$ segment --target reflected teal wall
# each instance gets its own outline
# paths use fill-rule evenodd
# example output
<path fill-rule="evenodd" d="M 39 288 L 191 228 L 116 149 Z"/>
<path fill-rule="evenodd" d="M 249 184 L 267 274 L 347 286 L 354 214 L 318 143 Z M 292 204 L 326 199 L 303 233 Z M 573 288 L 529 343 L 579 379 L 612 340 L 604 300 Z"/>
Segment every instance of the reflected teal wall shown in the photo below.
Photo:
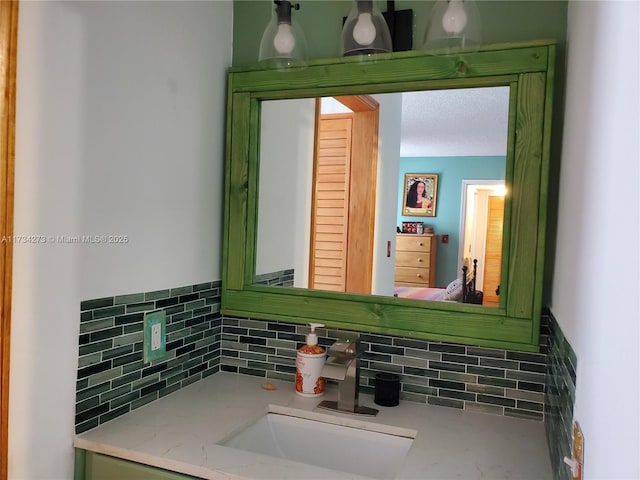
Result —
<path fill-rule="evenodd" d="M 397 225 L 401 227 L 402 221 L 422 221 L 427 225 L 434 228 L 434 232 L 438 235 L 449 234 L 449 244 L 443 244 L 440 237 L 437 256 L 437 286 L 444 287 L 458 275 L 457 269 L 459 250 L 459 236 L 463 180 L 505 180 L 505 156 L 484 156 L 482 157 L 435 157 L 401 158 L 399 175 L 398 218 Z M 401 215 L 401 207 L 403 202 L 405 173 L 421 173 L 438 174 L 438 187 L 435 217 L 427 217 L 405 216 Z"/>

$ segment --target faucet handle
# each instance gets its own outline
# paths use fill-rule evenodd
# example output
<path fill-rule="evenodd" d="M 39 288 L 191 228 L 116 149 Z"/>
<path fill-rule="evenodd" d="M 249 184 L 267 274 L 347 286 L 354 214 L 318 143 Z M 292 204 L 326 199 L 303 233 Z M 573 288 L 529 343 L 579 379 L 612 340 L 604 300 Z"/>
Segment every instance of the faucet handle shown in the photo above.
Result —
<path fill-rule="evenodd" d="M 336 340 L 329 350 L 329 354 L 332 355 L 345 357 L 354 358 L 365 352 L 363 351 L 358 337 L 354 336 L 352 337 L 345 337 L 345 338 Z"/>

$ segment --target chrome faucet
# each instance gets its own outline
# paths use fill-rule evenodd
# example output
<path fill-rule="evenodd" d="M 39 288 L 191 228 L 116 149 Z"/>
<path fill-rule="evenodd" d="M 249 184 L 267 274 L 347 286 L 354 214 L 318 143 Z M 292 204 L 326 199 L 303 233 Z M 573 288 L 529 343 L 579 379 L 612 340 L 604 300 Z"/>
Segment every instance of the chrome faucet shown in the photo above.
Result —
<path fill-rule="evenodd" d="M 338 401 L 322 401 L 317 407 L 348 413 L 364 415 L 376 415 L 379 411 L 375 409 L 358 405 L 359 389 L 360 367 L 359 360 L 364 351 L 357 336 L 338 340 L 329 348 L 327 359 L 320 375 L 326 379 L 333 379 L 338 381 Z"/>

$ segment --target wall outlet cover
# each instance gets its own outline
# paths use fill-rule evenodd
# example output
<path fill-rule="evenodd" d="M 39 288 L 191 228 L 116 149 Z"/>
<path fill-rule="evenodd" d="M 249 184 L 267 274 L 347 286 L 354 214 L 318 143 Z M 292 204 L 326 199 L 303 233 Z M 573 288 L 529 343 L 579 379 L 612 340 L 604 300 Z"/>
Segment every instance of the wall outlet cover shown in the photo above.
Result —
<path fill-rule="evenodd" d="M 145 313 L 144 320 L 143 359 L 144 363 L 149 363 L 164 358 L 166 354 L 166 311 L 157 311 Z"/>

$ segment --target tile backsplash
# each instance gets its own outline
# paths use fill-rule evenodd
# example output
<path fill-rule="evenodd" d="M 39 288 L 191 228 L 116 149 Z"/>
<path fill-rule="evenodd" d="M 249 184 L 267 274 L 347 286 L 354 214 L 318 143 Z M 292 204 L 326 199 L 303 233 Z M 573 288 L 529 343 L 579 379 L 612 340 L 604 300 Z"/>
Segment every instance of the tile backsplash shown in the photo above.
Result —
<path fill-rule="evenodd" d="M 537 420 L 542 420 L 544 408 L 545 353 L 528 353 L 421 340 L 378 334 L 360 333 L 360 339 L 366 348 L 361 364 L 361 392 L 373 393 L 373 376 L 379 372 L 392 372 L 401 375 L 401 399 L 456 408 Z M 296 349 L 304 342 L 309 327 L 281 322 L 224 317 L 222 331 L 220 369 L 224 371 L 290 381 L 294 382 Z M 328 347 L 338 336 L 354 332 L 318 328 L 319 344 Z"/>
<path fill-rule="evenodd" d="M 305 340 L 308 326 L 283 322 L 220 316 L 220 282 L 210 282 L 185 287 L 81 301 L 78 371 L 76 390 L 76 432 L 80 433 L 157 399 L 216 372 L 223 371 L 294 382 L 296 350 Z M 372 333 L 360 333 L 360 339 L 366 348 L 361 364 L 361 392 L 373 393 L 373 377 L 377 372 L 394 372 L 401 376 L 401 399 L 493 414 L 545 421 L 553 462 L 562 462 L 571 420 L 575 387 L 575 356 L 550 313 L 544 313 L 541 323 L 540 354 L 422 340 Z M 167 315 L 167 356 L 152 363 L 143 363 L 143 321 L 145 312 L 164 310 Z M 341 335 L 355 333 L 344 330 L 322 328 L 318 330 L 320 344 L 327 347 Z M 288 279 L 291 272 L 283 272 L 277 281 Z"/>
<path fill-rule="evenodd" d="M 546 385 L 545 418 L 545 427 L 552 466 L 555 480 L 571 480 L 572 474 L 563 461 L 564 456 L 571 457 L 572 434 L 573 428 L 573 409 L 575 401 L 577 362 L 576 354 L 562 332 L 556 320 L 549 311 L 547 317 L 549 328 L 549 337 Z"/>
<path fill-rule="evenodd" d="M 219 370 L 221 319 L 220 312 L 220 282 L 209 282 L 201 284 L 150 292 L 81 301 L 78 370 L 76 389 L 76 406 L 75 429 L 78 434 L 95 427 L 127 412 L 166 395 Z M 145 312 L 166 311 L 166 357 L 151 363 L 143 363 L 143 321 Z"/>

